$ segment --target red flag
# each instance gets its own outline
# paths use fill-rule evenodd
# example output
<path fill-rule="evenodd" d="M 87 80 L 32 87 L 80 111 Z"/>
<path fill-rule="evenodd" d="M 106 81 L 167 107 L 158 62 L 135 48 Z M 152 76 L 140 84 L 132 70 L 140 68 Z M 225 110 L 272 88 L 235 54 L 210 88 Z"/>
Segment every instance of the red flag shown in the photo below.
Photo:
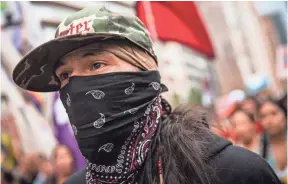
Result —
<path fill-rule="evenodd" d="M 167 41 L 175 41 L 183 44 L 197 51 L 210 58 L 214 58 L 215 56 L 213 48 L 210 39 L 196 7 L 195 3 L 190 1 L 164 1 L 156 2 L 158 1 L 147 2 L 149 1 L 143 2 L 141 1 L 136 3 L 137 15 L 140 19 L 147 27 L 154 38 L 157 37 L 157 39 Z"/>

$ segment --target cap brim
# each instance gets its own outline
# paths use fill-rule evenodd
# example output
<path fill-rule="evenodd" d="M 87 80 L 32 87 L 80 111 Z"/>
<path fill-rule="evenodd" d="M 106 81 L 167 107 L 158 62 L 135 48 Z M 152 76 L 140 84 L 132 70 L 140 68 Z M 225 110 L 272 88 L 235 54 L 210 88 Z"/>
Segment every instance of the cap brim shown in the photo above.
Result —
<path fill-rule="evenodd" d="M 120 35 L 108 34 L 97 34 L 93 34 L 81 35 L 74 35 L 55 39 L 45 43 L 41 45 L 34 49 L 30 52 L 18 63 L 13 72 L 13 79 L 16 84 L 22 88 L 26 90 L 38 92 L 49 92 L 56 91 L 60 90 L 60 83 L 54 72 L 55 66 L 60 59 L 65 55 L 74 50 L 88 44 L 95 43 L 98 39 L 100 40 L 107 39 L 112 37 L 116 37 L 120 38 Z"/>

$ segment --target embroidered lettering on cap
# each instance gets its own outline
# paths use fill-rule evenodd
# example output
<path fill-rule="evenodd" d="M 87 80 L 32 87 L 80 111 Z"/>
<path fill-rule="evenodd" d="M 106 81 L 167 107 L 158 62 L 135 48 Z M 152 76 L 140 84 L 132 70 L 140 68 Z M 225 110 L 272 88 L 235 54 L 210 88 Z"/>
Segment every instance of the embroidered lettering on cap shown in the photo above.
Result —
<path fill-rule="evenodd" d="M 72 22 L 69 26 L 67 26 L 65 30 L 60 32 L 61 33 L 57 36 L 60 37 L 67 36 L 77 34 L 84 32 L 89 32 L 91 25 L 91 21 L 93 20 L 84 20 L 83 22 L 83 20 L 77 24 L 74 25 L 74 23 L 77 21 Z"/>

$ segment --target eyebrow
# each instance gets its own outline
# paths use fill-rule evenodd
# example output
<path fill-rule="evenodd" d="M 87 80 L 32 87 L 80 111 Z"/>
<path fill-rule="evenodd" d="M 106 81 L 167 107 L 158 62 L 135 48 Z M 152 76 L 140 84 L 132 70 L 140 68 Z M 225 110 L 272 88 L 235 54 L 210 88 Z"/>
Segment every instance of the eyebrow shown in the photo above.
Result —
<path fill-rule="evenodd" d="M 100 50 L 96 50 L 90 51 L 88 50 L 82 54 L 81 57 L 82 58 L 84 58 L 92 56 L 97 56 L 102 54 L 106 51 Z M 55 65 L 55 71 L 60 67 L 66 64 L 64 62 L 62 57 L 59 62 Z"/>
<path fill-rule="evenodd" d="M 83 58 L 91 56 L 100 55 L 96 53 L 96 55 L 94 52 L 90 52 L 88 51 L 86 52 L 83 54 L 82 53 L 82 58 Z"/>
<path fill-rule="evenodd" d="M 58 62 L 57 62 L 54 68 L 54 72 L 56 72 L 58 68 L 64 65 L 65 63 L 61 60 Z"/>

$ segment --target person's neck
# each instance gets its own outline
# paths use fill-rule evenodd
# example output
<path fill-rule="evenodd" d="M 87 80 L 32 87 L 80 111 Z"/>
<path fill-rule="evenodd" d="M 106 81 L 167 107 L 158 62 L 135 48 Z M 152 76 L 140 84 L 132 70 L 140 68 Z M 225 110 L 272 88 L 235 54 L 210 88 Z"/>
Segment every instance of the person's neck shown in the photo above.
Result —
<path fill-rule="evenodd" d="M 244 141 L 242 142 L 243 146 L 250 150 L 252 150 L 257 146 L 258 142 L 258 140 L 259 136 L 258 135 L 254 136 L 251 140 L 252 141 L 247 142 L 249 141 Z"/>
<path fill-rule="evenodd" d="M 270 140 L 270 143 L 273 144 L 278 144 L 286 142 L 286 137 L 285 132 L 281 132 L 281 133 L 273 135 L 274 136 L 269 136 Z"/>
<path fill-rule="evenodd" d="M 63 174 L 59 174 L 57 177 L 57 184 L 61 184 L 69 177 Z"/>

